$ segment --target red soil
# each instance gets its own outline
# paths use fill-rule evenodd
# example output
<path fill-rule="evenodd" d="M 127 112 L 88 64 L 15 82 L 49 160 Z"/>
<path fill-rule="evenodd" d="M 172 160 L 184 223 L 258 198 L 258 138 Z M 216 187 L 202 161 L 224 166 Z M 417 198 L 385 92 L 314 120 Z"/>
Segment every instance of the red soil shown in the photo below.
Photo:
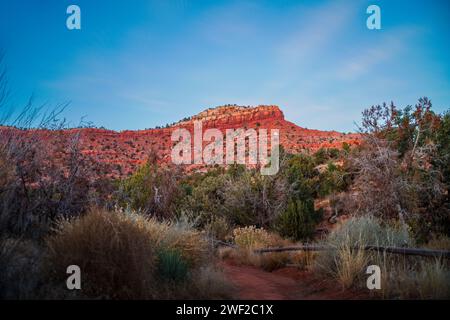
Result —
<path fill-rule="evenodd" d="M 225 261 L 222 265 L 226 276 L 235 287 L 238 293 L 238 299 L 259 300 L 305 300 L 366 299 L 370 299 L 369 294 L 364 292 L 357 292 L 353 290 L 343 290 L 339 284 L 333 281 L 320 279 L 314 275 L 311 271 L 302 271 L 292 267 L 287 267 L 271 272 L 267 272 L 258 268 L 250 266 L 235 265 L 229 261 Z"/>

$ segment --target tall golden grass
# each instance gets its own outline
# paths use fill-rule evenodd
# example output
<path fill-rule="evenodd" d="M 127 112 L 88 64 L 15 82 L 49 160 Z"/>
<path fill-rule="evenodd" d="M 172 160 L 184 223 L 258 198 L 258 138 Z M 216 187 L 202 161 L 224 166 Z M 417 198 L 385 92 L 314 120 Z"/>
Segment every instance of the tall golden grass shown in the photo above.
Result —
<path fill-rule="evenodd" d="M 238 264 L 260 267 L 267 271 L 271 271 L 285 266 L 290 260 L 290 254 L 285 252 L 279 253 L 255 254 L 254 250 L 267 247 L 271 247 L 284 246 L 290 244 L 290 242 L 282 238 L 277 234 L 269 232 L 262 228 L 257 228 L 254 226 L 235 228 L 232 233 L 233 237 L 232 238 L 238 249 L 222 248 L 219 254 L 223 259 L 227 258 Z"/>
<path fill-rule="evenodd" d="M 89 298 L 124 299 L 136 299 L 209 298 L 221 298 L 230 297 L 231 290 L 218 275 L 214 285 L 213 268 L 209 243 L 201 233 L 174 223 L 160 222 L 135 213 L 110 211 L 99 209 L 93 209 L 86 215 L 75 220 L 61 221 L 56 234 L 47 239 L 48 251 L 46 267 L 53 282 L 63 285 L 66 278 L 66 268 L 70 265 L 79 265 L 82 276 L 82 287 L 81 294 Z M 179 262 L 189 266 L 189 276 L 185 281 L 169 282 L 158 274 L 159 266 L 158 256 L 165 251 L 179 252 L 183 260 Z M 203 283 L 206 287 L 199 288 Z M 214 275 L 220 274 L 218 270 Z"/>
<path fill-rule="evenodd" d="M 373 291 L 375 295 L 384 298 L 419 299 L 450 299 L 450 267 L 447 261 L 440 259 L 432 259 L 420 257 L 397 255 L 363 250 L 362 247 L 367 245 L 388 246 L 415 246 L 407 228 L 400 225 L 388 225 L 373 217 L 367 216 L 354 218 L 347 221 L 329 235 L 324 244 L 335 248 L 335 250 L 323 251 L 318 254 L 313 266 L 314 270 L 327 277 L 332 277 L 341 283 L 344 288 L 352 287 L 367 290 L 366 284 L 367 276 L 365 272 L 368 265 L 378 265 L 381 270 L 381 289 Z M 433 247 L 441 247 L 448 241 L 442 238 L 429 244 Z"/>
<path fill-rule="evenodd" d="M 53 278 L 62 282 L 66 277 L 66 268 L 70 265 L 78 265 L 82 273 L 82 292 L 89 297 L 118 299 L 151 298 L 155 283 L 154 274 L 156 263 L 156 254 L 152 234 L 148 232 L 148 220 L 138 215 L 129 215 L 96 209 L 79 219 L 61 222 L 57 234 L 49 238 L 47 242 L 49 252 L 47 266 Z"/>

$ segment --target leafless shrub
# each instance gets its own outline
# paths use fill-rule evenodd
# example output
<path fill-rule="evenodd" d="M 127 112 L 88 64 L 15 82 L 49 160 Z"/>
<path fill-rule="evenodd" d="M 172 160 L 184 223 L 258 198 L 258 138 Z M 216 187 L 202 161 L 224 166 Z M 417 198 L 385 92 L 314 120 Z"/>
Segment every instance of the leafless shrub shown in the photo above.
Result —
<path fill-rule="evenodd" d="M 94 198 L 98 202 L 97 196 L 94 192 L 95 186 L 99 186 L 99 181 L 93 181 L 98 165 L 94 160 L 85 157 L 80 151 L 79 146 L 80 137 L 77 131 L 71 132 L 63 130 L 67 128 L 65 120 L 60 116 L 68 104 L 61 104 L 51 108 L 44 105 L 36 107 L 32 97 L 22 109 L 8 104 L 6 76 L 0 71 L 0 112 L 4 111 L 0 123 L 0 230 L 5 233 L 17 234 L 38 237 L 49 230 L 52 222 L 56 217 L 63 216 L 76 215 L 86 210 Z"/>
<path fill-rule="evenodd" d="M 355 172 L 356 177 L 353 184 L 353 193 L 346 198 L 347 207 L 346 211 L 356 214 L 368 214 L 385 218 L 396 218 L 401 217 L 406 211 L 409 206 L 410 197 L 408 196 L 413 190 L 414 186 L 407 181 L 401 173 L 401 168 L 399 165 L 398 153 L 389 146 L 388 142 L 371 136 L 367 136 L 365 148 L 360 152 L 350 158 L 351 166 Z"/>

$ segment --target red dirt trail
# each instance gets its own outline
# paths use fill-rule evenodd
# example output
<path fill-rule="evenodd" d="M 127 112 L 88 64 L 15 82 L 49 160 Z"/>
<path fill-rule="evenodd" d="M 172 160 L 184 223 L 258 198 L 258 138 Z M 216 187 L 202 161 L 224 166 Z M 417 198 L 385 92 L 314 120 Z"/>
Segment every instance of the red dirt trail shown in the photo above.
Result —
<path fill-rule="evenodd" d="M 344 290 L 336 283 L 330 281 L 319 279 L 313 275 L 310 271 L 301 271 L 295 268 L 289 267 L 283 268 L 272 272 L 268 272 L 252 266 L 235 265 L 226 260 L 222 265 L 225 274 L 230 281 L 235 287 L 237 291 L 237 298 L 247 300 L 300 300 L 323 299 L 371 299 L 366 293 Z"/>

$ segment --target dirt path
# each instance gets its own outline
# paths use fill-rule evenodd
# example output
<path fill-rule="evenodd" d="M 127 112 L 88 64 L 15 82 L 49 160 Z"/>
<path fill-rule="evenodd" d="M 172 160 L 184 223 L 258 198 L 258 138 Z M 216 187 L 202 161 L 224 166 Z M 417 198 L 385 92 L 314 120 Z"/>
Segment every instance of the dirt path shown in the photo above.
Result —
<path fill-rule="evenodd" d="M 237 289 L 239 299 L 261 299 L 274 300 L 299 299 L 298 293 L 300 292 L 298 283 L 293 279 L 283 276 L 276 275 L 250 266 L 237 266 L 226 263 L 224 265 L 224 271 L 226 275 Z"/>
<path fill-rule="evenodd" d="M 365 299 L 370 298 L 365 294 L 360 292 L 348 291 L 343 291 L 341 287 L 335 283 L 328 281 L 317 279 L 311 272 L 305 271 L 300 271 L 294 268 L 285 268 L 272 272 L 267 272 L 258 268 L 250 266 L 235 265 L 229 262 L 225 262 L 222 264 L 225 274 L 236 288 L 238 292 L 238 299 L 259 300 L 299 300 L 304 299 L 308 300 L 313 299 Z"/>

